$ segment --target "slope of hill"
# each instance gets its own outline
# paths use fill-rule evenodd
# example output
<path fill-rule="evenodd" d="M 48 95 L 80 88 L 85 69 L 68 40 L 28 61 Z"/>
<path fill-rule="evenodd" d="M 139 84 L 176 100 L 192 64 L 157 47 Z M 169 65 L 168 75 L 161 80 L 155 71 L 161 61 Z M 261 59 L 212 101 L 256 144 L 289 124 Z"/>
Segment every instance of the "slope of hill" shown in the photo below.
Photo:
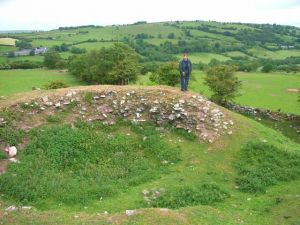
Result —
<path fill-rule="evenodd" d="M 195 93 L 182 93 L 176 89 L 163 87 L 109 86 L 90 86 L 48 91 L 40 91 L 17 96 L 13 99 L 1 102 L 0 122 L 1 146 L 9 143 L 17 146 L 20 150 L 16 158 L 21 162 L 8 165 L 6 173 L 0 175 L 1 192 L 0 205 L 1 224 L 54 224 L 232 224 L 296 224 L 300 222 L 299 212 L 300 208 L 299 202 L 300 146 L 281 134 L 254 121 L 212 104 L 207 106 L 207 100 Z M 203 141 L 203 136 L 193 136 L 198 132 L 203 133 L 204 129 L 210 129 L 217 132 L 219 126 L 230 128 L 233 134 L 223 133 L 211 143 Z M 171 128 L 178 123 L 194 127 L 191 133 L 183 131 L 181 127 Z M 129 119 L 132 123 L 121 120 L 111 120 L 113 115 Z M 195 116 L 198 125 L 191 123 L 194 113 L 200 113 L 200 117 Z M 143 122 L 145 118 L 151 118 L 157 125 Z M 179 109 L 183 118 L 175 116 Z M 222 112 L 222 118 L 212 118 Z M 185 114 L 193 116 L 186 120 Z M 227 124 L 228 120 L 232 120 L 233 125 Z"/>
<path fill-rule="evenodd" d="M 9 34 L 5 36 L 30 41 L 31 45 L 36 47 L 40 46 L 51 47 L 65 43 L 70 46 L 85 48 L 89 50 L 98 48 L 114 42 L 120 41 L 128 43 L 134 47 L 140 54 L 145 54 L 138 48 L 150 48 L 153 55 L 158 51 L 167 54 L 164 56 L 181 53 L 185 49 L 191 52 L 207 52 L 221 54 L 226 54 L 232 52 L 239 52 L 239 54 L 245 54 L 251 57 L 263 58 L 268 57 L 272 58 L 272 54 L 276 55 L 279 50 L 285 49 L 287 51 L 281 58 L 295 55 L 299 56 L 300 33 L 300 28 L 289 26 L 262 24 L 219 23 L 215 22 L 196 21 L 192 22 L 179 22 L 144 23 L 140 23 L 128 25 L 117 25 L 101 27 L 97 26 L 62 27 L 56 30 L 41 32 L 21 33 Z M 294 51 L 289 54 L 289 49 L 299 49 Z M 0 51 L 7 51 L 6 48 Z M 149 55 L 143 55 L 148 57 Z"/>

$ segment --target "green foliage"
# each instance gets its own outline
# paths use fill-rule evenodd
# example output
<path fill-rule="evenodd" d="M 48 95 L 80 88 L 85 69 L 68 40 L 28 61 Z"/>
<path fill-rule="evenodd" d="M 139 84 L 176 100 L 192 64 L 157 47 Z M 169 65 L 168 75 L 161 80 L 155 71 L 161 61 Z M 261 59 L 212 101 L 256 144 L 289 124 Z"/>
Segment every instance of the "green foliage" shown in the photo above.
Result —
<path fill-rule="evenodd" d="M 27 49 L 32 48 L 31 42 L 30 44 L 28 41 L 24 40 L 19 40 L 21 41 L 16 40 L 15 45 L 17 47 L 19 47 L 19 49 Z"/>
<path fill-rule="evenodd" d="M 0 160 L 7 159 L 7 154 L 5 152 L 1 151 L 0 152 Z"/>
<path fill-rule="evenodd" d="M 137 76 L 140 72 L 139 58 L 137 54 L 128 46 L 124 44 L 118 43 L 109 48 L 103 48 L 97 51 L 92 51 L 86 54 L 72 58 L 69 64 L 69 69 L 71 73 L 85 81 L 90 83 L 107 84 L 121 84 L 125 81 L 129 81 L 134 82 L 137 78 Z"/>
<path fill-rule="evenodd" d="M 47 68 L 51 69 L 62 68 L 65 66 L 64 60 L 61 57 L 59 53 L 50 51 L 50 52 L 45 53 L 44 58 L 44 64 Z"/>
<path fill-rule="evenodd" d="M 262 192 L 262 193 L 266 191 L 267 187 L 274 185 L 282 181 L 290 181 L 299 178 L 300 174 L 300 155 L 295 153 L 290 153 L 276 147 L 272 145 L 258 141 L 250 141 L 243 147 L 242 147 L 235 166 L 238 172 L 238 177 L 236 178 L 236 182 L 239 186 L 239 190 L 243 192 L 249 192 L 251 193 Z"/>
<path fill-rule="evenodd" d="M 238 91 L 241 87 L 241 83 L 238 79 L 234 74 L 235 68 L 230 66 L 226 66 L 222 65 L 222 66 L 213 67 L 208 70 L 205 79 L 205 83 L 210 89 L 213 92 L 212 99 L 216 102 L 223 105 L 232 100 L 237 96 L 238 96 Z"/>
<path fill-rule="evenodd" d="M 24 136 L 24 131 L 20 130 L 17 128 L 11 125 L 7 125 L 3 127 L 0 127 L 0 142 L 4 143 L 7 145 L 15 145 L 19 144 Z"/>
<path fill-rule="evenodd" d="M 268 73 L 272 71 L 273 67 L 273 65 L 269 63 L 265 65 L 264 65 L 262 69 L 262 72 Z"/>
<path fill-rule="evenodd" d="M 150 80 L 156 83 L 161 85 L 165 85 L 174 86 L 179 84 L 180 78 L 179 72 L 178 69 L 178 63 L 176 62 L 170 62 L 160 65 L 156 73 L 152 73 L 150 77 Z"/>
<path fill-rule="evenodd" d="M 161 174 L 168 171 L 168 166 L 162 163 L 161 160 L 167 160 L 170 162 L 175 162 L 179 160 L 179 150 L 170 146 L 159 138 L 159 132 L 155 130 L 153 126 L 148 125 L 144 127 L 137 125 L 132 130 L 143 131 L 130 136 L 121 133 L 122 123 L 112 126 L 107 126 L 100 123 L 94 123 L 90 124 L 83 122 L 77 122 L 74 128 L 64 125 L 60 125 L 31 130 L 30 138 L 30 142 L 20 156 L 20 164 L 11 164 L 6 173 L 0 176 L 1 191 L 6 197 L 25 204 L 41 204 L 45 201 L 68 204 L 78 204 L 85 205 L 89 202 L 103 198 L 107 198 L 127 189 L 128 187 L 140 184 L 155 178 Z M 147 139 L 143 141 L 145 135 L 147 135 Z M 16 173 L 16 177 L 11 175 Z"/>
<path fill-rule="evenodd" d="M 92 104 L 93 98 L 94 100 L 95 93 L 93 92 L 84 92 L 83 99 L 84 101 L 90 104 Z"/>
<path fill-rule="evenodd" d="M 63 81 L 56 80 L 58 81 L 51 81 L 44 85 L 44 88 L 48 90 L 53 89 L 65 88 L 69 86 Z"/>
<path fill-rule="evenodd" d="M 212 204 L 216 202 L 220 202 L 229 197 L 229 194 L 218 186 L 214 184 L 209 184 L 203 183 L 205 184 L 189 186 L 185 186 L 161 193 L 159 194 L 157 198 L 150 201 L 151 207 L 159 207 L 175 209 L 188 206 L 203 205 L 208 205 Z"/>
<path fill-rule="evenodd" d="M 28 60 L 23 60 L 25 61 L 14 61 L 9 63 L 10 69 L 31 69 L 40 68 L 44 65 L 43 64 L 42 62 L 38 62 L 37 60 L 37 62 Z"/>

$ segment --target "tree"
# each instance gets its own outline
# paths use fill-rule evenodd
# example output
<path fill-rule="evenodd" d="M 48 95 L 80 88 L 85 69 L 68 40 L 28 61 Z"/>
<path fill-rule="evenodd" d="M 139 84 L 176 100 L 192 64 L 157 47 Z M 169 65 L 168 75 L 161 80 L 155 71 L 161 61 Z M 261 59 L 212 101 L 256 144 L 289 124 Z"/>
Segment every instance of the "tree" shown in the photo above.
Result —
<path fill-rule="evenodd" d="M 175 34 L 173 33 L 169 33 L 167 37 L 170 39 L 174 39 L 175 38 Z"/>
<path fill-rule="evenodd" d="M 35 51 L 36 50 L 32 49 L 29 54 L 30 56 L 34 56 L 35 55 Z"/>
<path fill-rule="evenodd" d="M 210 89 L 213 93 L 212 98 L 212 100 L 219 104 L 224 105 L 228 102 L 232 100 L 237 96 L 238 96 L 238 91 L 241 87 L 241 83 L 238 79 L 234 74 L 235 68 L 231 66 L 220 65 L 220 66 L 213 67 L 208 70 L 206 75 L 204 84 L 208 85 Z"/>
<path fill-rule="evenodd" d="M 90 83 L 105 84 L 123 84 L 129 81 L 135 81 L 137 77 L 140 72 L 141 67 L 139 63 L 139 57 L 134 50 L 127 45 L 122 43 L 115 43 L 112 47 L 108 48 L 103 48 L 97 51 L 92 51 L 82 55 L 73 57 L 70 59 L 69 68 L 70 72 L 81 79 Z"/>
<path fill-rule="evenodd" d="M 178 63 L 176 62 L 167 62 L 169 63 L 165 63 L 159 66 L 158 70 L 156 73 L 152 73 L 150 77 L 150 80 L 154 82 L 159 84 L 164 85 L 174 86 L 178 84 L 180 80 L 180 76 L 178 70 Z"/>
<path fill-rule="evenodd" d="M 45 52 L 44 59 L 44 64 L 47 68 L 51 69 L 62 68 L 64 67 L 64 61 L 59 54 L 60 53 L 54 52 L 47 52 L 46 54 Z"/>
<path fill-rule="evenodd" d="M 273 69 L 273 65 L 271 63 L 267 63 L 269 64 L 264 65 L 262 69 L 262 72 L 267 73 L 268 73 Z"/>

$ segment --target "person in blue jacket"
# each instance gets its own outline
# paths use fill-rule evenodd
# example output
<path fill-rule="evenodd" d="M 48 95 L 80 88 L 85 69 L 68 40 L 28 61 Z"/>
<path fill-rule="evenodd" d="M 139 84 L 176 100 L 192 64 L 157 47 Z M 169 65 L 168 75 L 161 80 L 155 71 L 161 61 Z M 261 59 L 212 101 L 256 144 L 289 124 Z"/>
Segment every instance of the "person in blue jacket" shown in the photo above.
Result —
<path fill-rule="evenodd" d="M 192 72 L 192 63 L 188 57 L 188 53 L 186 51 L 184 54 L 183 52 L 183 57 L 181 61 L 179 63 L 180 80 L 181 82 L 181 91 L 186 91 L 188 90 L 188 86 L 191 72 Z"/>

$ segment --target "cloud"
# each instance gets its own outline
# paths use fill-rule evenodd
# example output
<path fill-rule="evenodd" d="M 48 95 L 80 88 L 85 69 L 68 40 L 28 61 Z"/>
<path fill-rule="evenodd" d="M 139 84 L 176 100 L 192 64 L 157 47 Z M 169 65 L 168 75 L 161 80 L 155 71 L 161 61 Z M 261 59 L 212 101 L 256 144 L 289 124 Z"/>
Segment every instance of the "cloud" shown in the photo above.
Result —
<path fill-rule="evenodd" d="M 0 0 L 0 30 L 17 29 L 53 29 L 62 26 L 71 26 L 91 24 L 99 25 L 120 24 L 132 23 L 137 21 L 144 20 L 151 22 L 173 20 L 212 20 L 228 22 L 274 23 L 282 24 L 299 25 L 300 5 L 300 0 L 254 0 L 250 1 L 234 0 L 221 1 L 215 0 L 191 0 L 184 2 L 181 0 L 165 1 L 159 0 L 114 0 L 104 1 L 92 0 L 78 1 L 50 0 L 43 1 L 39 0 Z"/>

